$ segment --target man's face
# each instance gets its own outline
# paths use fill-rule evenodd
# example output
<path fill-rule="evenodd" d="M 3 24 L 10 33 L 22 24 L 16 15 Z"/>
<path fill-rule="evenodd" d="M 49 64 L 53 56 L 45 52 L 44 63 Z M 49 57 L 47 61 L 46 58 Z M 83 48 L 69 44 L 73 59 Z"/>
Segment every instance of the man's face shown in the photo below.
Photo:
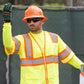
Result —
<path fill-rule="evenodd" d="M 29 30 L 33 33 L 40 33 L 42 30 L 43 21 L 42 18 L 34 18 L 30 19 L 27 19 L 27 24 L 29 28 Z"/>

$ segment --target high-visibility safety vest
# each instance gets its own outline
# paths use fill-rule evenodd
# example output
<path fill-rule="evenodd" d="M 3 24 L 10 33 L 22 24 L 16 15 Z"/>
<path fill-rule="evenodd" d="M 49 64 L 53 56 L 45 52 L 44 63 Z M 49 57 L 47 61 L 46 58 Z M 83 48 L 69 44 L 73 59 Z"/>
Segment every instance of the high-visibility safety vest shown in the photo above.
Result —
<path fill-rule="evenodd" d="M 35 35 L 30 32 L 31 33 L 15 36 L 17 37 L 13 37 L 13 48 L 11 52 L 10 53 L 10 54 L 14 54 L 15 53 L 19 54 L 21 61 L 21 77 L 20 84 L 59 84 L 59 60 L 61 60 L 61 62 L 66 63 L 67 63 L 73 58 L 74 54 L 72 51 L 63 41 L 58 35 L 50 32 L 44 31 L 42 31 L 41 35 L 39 34 L 40 35 Z M 5 49 L 6 51 L 6 53 L 8 53 L 7 49 Z"/>

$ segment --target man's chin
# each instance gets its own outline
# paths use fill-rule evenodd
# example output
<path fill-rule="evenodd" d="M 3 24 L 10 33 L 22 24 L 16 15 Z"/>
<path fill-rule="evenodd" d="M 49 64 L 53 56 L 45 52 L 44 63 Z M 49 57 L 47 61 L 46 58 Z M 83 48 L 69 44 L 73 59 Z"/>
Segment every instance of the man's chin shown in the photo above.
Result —
<path fill-rule="evenodd" d="M 34 29 L 30 29 L 31 32 L 36 32 L 38 31 Z"/>

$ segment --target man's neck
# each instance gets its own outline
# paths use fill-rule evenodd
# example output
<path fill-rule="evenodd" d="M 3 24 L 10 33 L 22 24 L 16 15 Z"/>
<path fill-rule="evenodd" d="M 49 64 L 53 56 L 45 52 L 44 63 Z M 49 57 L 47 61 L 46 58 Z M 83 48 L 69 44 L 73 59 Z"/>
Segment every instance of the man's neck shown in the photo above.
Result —
<path fill-rule="evenodd" d="M 40 34 L 43 30 L 39 31 L 30 31 L 31 33 L 36 34 Z"/>

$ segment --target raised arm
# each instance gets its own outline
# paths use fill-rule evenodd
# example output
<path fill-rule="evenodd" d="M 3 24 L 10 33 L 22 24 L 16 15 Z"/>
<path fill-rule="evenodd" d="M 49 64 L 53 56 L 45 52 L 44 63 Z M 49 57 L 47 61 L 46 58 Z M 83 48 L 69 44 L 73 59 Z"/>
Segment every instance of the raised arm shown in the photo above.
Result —
<path fill-rule="evenodd" d="M 5 5 L 3 9 L 3 22 L 4 20 L 3 29 L 3 45 L 6 46 L 4 47 L 8 49 L 8 51 L 11 51 L 12 47 L 12 39 L 11 26 L 11 19 L 12 5 L 9 3 L 5 4 Z"/>

